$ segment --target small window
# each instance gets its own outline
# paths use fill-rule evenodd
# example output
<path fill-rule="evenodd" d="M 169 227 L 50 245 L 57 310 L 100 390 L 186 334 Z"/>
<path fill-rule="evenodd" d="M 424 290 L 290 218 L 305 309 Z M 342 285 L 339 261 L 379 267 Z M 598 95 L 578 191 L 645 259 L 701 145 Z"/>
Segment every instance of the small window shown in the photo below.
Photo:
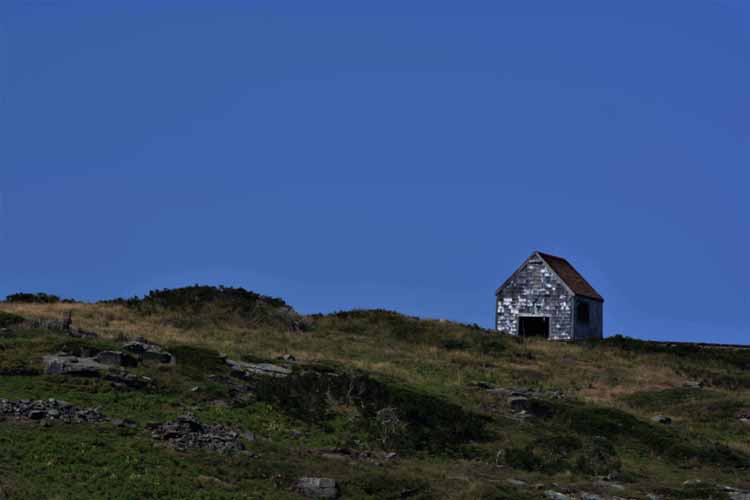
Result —
<path fill-rule="evenodd" d="M 588 324 L 590 316 L 589 304 L 585 302 L 581 302 L 577 304 L 576 315 L 576 320 L 583 324 Z"/>

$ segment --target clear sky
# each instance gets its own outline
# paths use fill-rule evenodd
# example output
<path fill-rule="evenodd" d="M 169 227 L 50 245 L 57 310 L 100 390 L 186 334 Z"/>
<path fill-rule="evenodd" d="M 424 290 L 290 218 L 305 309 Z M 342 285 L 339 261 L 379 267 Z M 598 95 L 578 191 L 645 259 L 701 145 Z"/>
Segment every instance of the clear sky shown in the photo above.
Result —
<path fill-rule="evenodd" d="M 5 0 L 0 6 L 0 296 L 19 291 L 42 291 L 88 300 L 145 294 L 150 289 L 199 283 L 233 285 L 284 298 L 303 313 L 378 307 L 493 326 L 494 291 L 534 249 L 566 256 L 605 298 L 605 333 L 657 339 L 750 343 L 750 234 L 750 4 L 745 0 L 603 1 L 212 1 L 208 2 Z"/>

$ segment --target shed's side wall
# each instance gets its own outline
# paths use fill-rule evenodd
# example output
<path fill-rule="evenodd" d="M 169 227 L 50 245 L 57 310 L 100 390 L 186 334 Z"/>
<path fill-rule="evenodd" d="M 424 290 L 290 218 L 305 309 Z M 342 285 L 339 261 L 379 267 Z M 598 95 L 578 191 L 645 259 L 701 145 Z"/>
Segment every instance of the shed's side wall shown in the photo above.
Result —
<path fill-rule="evenodd" d="M 496 329 L 514 335 L 518 335 L 518 315 L 546 316 L 550 318 L 550 339 L 557 340 L 573 340 L 573 314 L 574 298 L 562 282 L 547 266 L 539 256 L 532 256 L 498 292 L 496 306 Z"/>
<path fill-rule="evenodd" d="M 575 335 L 575 340 L 581 340 L 591 338 L 595 338 L 599 339 L 603 337 L 603 303 L 598 301 L 579 296 L 575 298 L 575 308 L 580 303 L 587 303 L 589 306 L 589 320 L 588 324 L 578 321 L 574 311 L 574 319 L 575 325 L 574 329 Z"/>

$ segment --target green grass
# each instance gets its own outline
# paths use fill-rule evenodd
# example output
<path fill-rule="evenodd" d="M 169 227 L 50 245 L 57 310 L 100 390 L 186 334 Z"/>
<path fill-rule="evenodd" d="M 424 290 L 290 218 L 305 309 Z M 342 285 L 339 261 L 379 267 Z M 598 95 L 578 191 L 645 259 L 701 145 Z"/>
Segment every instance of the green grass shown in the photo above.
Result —
<path fill-rule="evenodd" d="M 60 333 L 23 330 L 12 314 L 50 316 L 50 304 L 15 305 L 0 315 L 13 331 L 0 337 L 0 399 L 61 399 L 81 407 L 98 407 L 106 416 L 136 421 L 136 429 L 119 429 L 110 424 L 41 426 L 34 422 L 0 421 L 0 497 L 53 499 L 96 498 L 237 498 L 300 498 L 290 487 L 301 476 L 333 477 L 340 482 L 345 499 L 539 499 L 543 490 L 566 487 L 574 491 L 604 491 L 592 485 L 596 477 L 614 472 L 627 489 L 624 498 L 645 498 L 646 493 L 660 493 L 666 498 L 722 498 L 714 485 L 682 486 L 685 480 L 702 479 L 749 489 L 750 450 L 749 427 L 736 419 L 736 412 L 750 405 L 750 391 L 743 384 L 715 383 L 747 377 L 746 352 L 686 347 L 671 348 L 623 338 L 579 345 L 526 341 L 498 335 L 471 325 L 414 318 L 379 310 L 341 312 L 311 317 L 312 331 L 294 332 L 233 314 L 223 323 L 215 304 L 189 311 L 190 322 L 175 330 L 176 309 L 184 310 L 187 296 L 157 295 L 148 314 L 126 304 L 78 305 L 73 318 L 82 317 L 86 328 L 103 333 L 100 339 L 72 339 Z M 139 390 L 117 388 L 99 378 L 42 375 L 41 358 L 49 352 L 118 349 L 118 324 L 161 344 L 176 357 L 176 365 L 143 365 L 130 370 L 155 380 L 154 388 Z M 144 426 L 150 422 L 164 422 L 191 411 L 206 423 L 220 423 L 240 432 L 251 431 L 259 438 L 245 444 L 253 456 L 226 457 L 198 451 L 177 452 L 154 443 Z M 522 422 L 511 417 L 506 399 L 473 386 L 480 381 L 491 385 L 563 391 L 565 399 L 534 399 L 533 417 Z M 218 351 L 240 360 L 273 362 L 277 355 L 291 351 L 298 359 L 289 378 L 235 379 Z M 706 389 L 683 388 L 684 381 L 711 372 Z M 324 458 L 322 449 L 350 449 L 358 458 Z M 543 485 L 540 489 L 509 486 L 509 477 Z M 670 415 L 675 421 L 670 427 L 651 422 L 651 415 Z"/>

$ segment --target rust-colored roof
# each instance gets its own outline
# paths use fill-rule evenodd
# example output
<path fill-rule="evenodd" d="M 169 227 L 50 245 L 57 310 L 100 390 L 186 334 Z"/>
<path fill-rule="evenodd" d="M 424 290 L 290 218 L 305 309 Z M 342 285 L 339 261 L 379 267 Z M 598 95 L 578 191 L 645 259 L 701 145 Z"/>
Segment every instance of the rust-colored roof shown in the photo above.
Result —
<path fill-rule="evenodd" d="M 560 257 L 554 256 L 540 252 L 537 252 L 552 269 L 575 294 L 600 301 L 604 301 L 603 297 L 594 289 L 572 265 L 565 259 Z"/>

